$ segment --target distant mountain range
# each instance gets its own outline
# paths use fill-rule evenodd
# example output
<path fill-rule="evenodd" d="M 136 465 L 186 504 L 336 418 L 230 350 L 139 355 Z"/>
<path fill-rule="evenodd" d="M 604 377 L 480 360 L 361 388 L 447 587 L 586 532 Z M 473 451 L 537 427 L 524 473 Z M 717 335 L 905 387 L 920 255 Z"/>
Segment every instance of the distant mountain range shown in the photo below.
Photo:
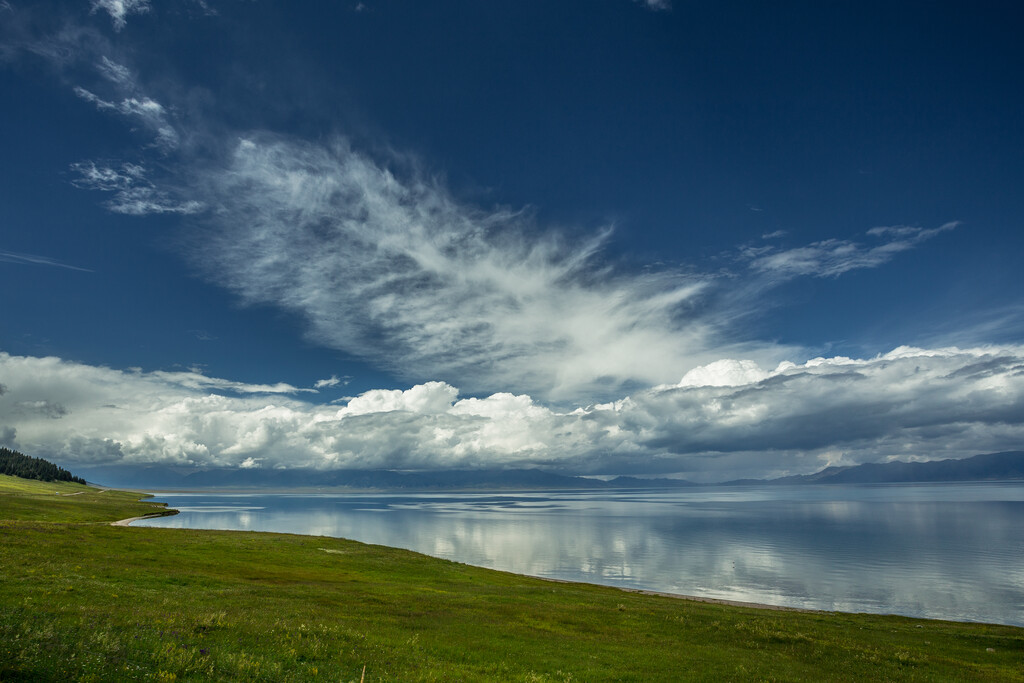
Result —
<path fill-rule="evenodd" d="M 201 469 L 191 471 L 165 467 L 106 466 L 81 471 L 88 480 L 122 488 L 167 489 L 232 488 L 317 488 L 340 487 L 356 489 L 422 490 L 571 489 L 674 488 L 705 486 L 687 480 L 663 478 L 643 478 L 623 476 L 608 480 L 558 474 L 534 469 L 504 470 L 453 470 L 430 472 L 400 472 L 389 470 L 340 470 L 324 471 L 308 469 L 271 470 L 255 469 Z M 896 462 L 845 467 L 830 467 L 812 475 L 798 475 L 769 480 L 738 480 L 713 485 L 782 485 L 805 484 L 894 483 L 1004 480 L 1024 479 L 1024 450 L 973 456 L 969 458 L 924 462 Z"/>
<path fill-rule="evenodd" d="M 881 464 L 873 463 L 844 467 L 829 467 L 815 474 L 784 477 L 768 482 L 774 484 L 826 483 L 831 484 L 862 483 L 896 483 L 1005 480 L 1024 479 L 1024 450 L 980 455 L 962 459 L 951 459 L 923 462 L 893 462 Z"/>
<path fill-rule="evenodd" d="M 190 471 L 167 467 L 145 467 L 109 466 L 92 468 L 85 471 L 87 479 L 111 486 L 128 488 L 181 489 L 210 488 L 316 488 L 343 487 L 357 489 L 395 489 L 418 490 L 467 489 L 488 490 L 505 489 L 590 489 L 697 486 L 691 482 L 675 479 L 642 479 L 634 477 L 618 477 L 610 481 L 558 474 L 535 469 L 503 470 L 450 470 L 426 472 L 401 472 L 389 470 L 337 470 L 325 471 L 309 469 L 270 470 L 256 469 L 205 469 Z"/>

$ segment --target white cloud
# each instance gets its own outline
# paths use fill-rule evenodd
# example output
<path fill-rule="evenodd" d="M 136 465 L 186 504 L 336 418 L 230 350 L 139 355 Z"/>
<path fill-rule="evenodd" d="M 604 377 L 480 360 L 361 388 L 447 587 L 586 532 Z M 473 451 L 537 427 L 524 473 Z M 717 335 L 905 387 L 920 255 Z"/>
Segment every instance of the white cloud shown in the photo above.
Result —
<path fill-rule="evenodd" d="M 104 111 L 112 111 L 139 122 L 154 135 L 154 146 L 164 151 L 172 150 L 179 145 L 179 134 L 170 122 L 167 110 L 157 101 L 147 96 L 132 94 L 123 97 L 118 101 L 109 101 L 80 86 L 75 86 L 73 90 L 77 96 Z M 131 92 L 137 89 L 126 68 L 112 62 L 104 56 L 97 68 L 101 74 L 116 84 L 119 90 Z"/>
<path fill-rule="evenodd" d="M 683 387 L 692 386 L 696 387 L 703 386 L 738 386 L 757 382 L 767 378 L 769 374 L 762 370 L 754 360 L 744 360 L 722 359 L 712 363 L 692 369 L 684 375 L 678 386 Z"/>
<path fill-rule="evenodd" d="M 149 376 L 169 384 L 186 388 L 206 391 L 213 390 L 228 391 L 243 394 L 289 394 L 316 391 L 312 389 L 301 389 L 286 383 L 264 384 L 254 384 L 209 377 L 194 369 L 186 372 L 175 372 L 153 371 Z"/>
<path fill-rule="evenodd" d="M 20 264 L 39 265 L 55 267 L 85 272 L 95 272 L 90 269 L 84 268 L 63 263 L 49 257 L 37 255 L 4 251 L 0 251 L 0 262 Z"/>
<path fill-rule="evenodd" d="M 113 212 L 137 216 L 162 213 L 193 214 L 202 211 L 204 207 L 200 202 L 193 200 L 181 200 L 173 198 L 169 192 L 158 188 L 146 178 L 146 169 L 139 164 L 124 163 L 118 168 L 89 161 L 72 164 L 70 169 L 78 175 L 72 182 L 76 187 L 113 193 L 113 198 L 106 203 L 107 208 Z"/>
<path fill-rule="evenodd" d="M 110 15 L 115 31 L 121 31 L 127 24 L 127 16 L 131 14 L 140 14 L 148 12 L 150 8 L 149 0 L 91 0 L 92 12 L 102 9 Z"/>
<path fill-rule="evenodd" d="M 134 87 L 134 82 L 130 72 L 127 67 L 112 60 L 105 56 L 101 56 L 100 60 L 96 67 L 100 74 L 108 80 L 120 86 L 128 88 Z"/>
<path fill-rule="evenodd" d="M 926 229 L 905 226 L 875 227 L 866 233 L 872 238 L 884 240 L 881 244 L 870 246 L 847 240 L 832 239 L 815 242 L 805 246 L 784 250 L 766 246 L 758 247 L 749 247 L 742 252 L 751 269 L 774 277 L 787 278 L 798 276 L 834 277 L 855 269 L 877 267 L 889 261 L 898 253 L 909 249 L 941 233 L 956 228 L 958 222 L 951 222 L 934 229 Z M 773 233 L 764 237 L 775 237 L 779 233 Z"/>
<path fill-rule="evenodd" d="M 435 381 L 413 387 L 407 390 L 372 390 L 350 400 L 347 406 L 339 411 L 338 415 L 362 415 L 370 413 L 383 413 L 400 411 L 425 414 L 435 414 L 447 412 L 458 394 L 458 389 L 445 383 Z"/>
<path fill-rule="evenodd" d="M 372 390 L 350 400 L 345 407 L 309 403 L 287 394 L 298 391 L 283 384 L 253 385 L 191 373 L 122 371 L 49 358 L 18 357 L 0 353 L 0 432 L 6 441 L 30 454 L 55 457 L 63 463 L 159 463 L 198 466 L 441 469 L 455 467 L 535 466 L 589 473 L 679 473 L 701 481 L 807 472 L 835 463 L 852 464 L 890 459 L 934 459 L 1019 448 L 1024 432 L 1024 346 L 926 349 L 902 347 L 872 359 L 817 358 L 764 370 L 753 363 L 723 359 L 690 373 L 677 385 L 641 391 L 611 403 L 560 413 L 527 396 L 499 393 L 483 398 L 458 398 L 458 389 L 444 382 L 429 382 L 404 390 Z"/>
<path fill-rule="evenodd" d="M 209 277 L 236 292 L 245 302 L 275 305 L 300 314 L 315 342 L 359 356 L 408 381 L 438 378 L 475 393 L 499 389 L 547 400 L 608 400 L 639 388 L 675 382 L 696 365 L 734 354 L 773 366 L 789 350 L 758 341 L 739 341 L 737 320 L 760 307 L 765 287 L 798 275 L 834 276 L 853 268 L 873 267 L 945 229 L 879 228 L 868 233 L 875 246 L 831 239 L 788 251 L 769 245 L 747 248 L 743 257 L 752 272 L 765 276 L 751 288 L 724 275 L 677 270 L 623 272 L 601 259 L 611 229 L 581 239 L 535 223 L 527 211 L 469 206 L 451 196 L 444 184 L 397 155 L 373 158 L 340 140 L 323 144 L 250 131 L 220 159 L 218 145 L 189 145 L 189 141 L 212 139 L 204 131 L 180 124 L 173 101 L 167 106 L 147 94 L 131 70 L 94 47 L 87 56 L 99 76 L 92 90 L 79 86 L 75 93 L 101 110 L 122 115 L 152 135 L 161 160 L 150 163 L 88 161 L 73 165 L 76 186 L 109 192 L 108 209 L 127 215 L 204 213 L 190 252 Z"/>
<path fill-rule="evenodd" d="M 654 11 L 665 11 L 672 8 L 671 0 L 633 0 Z"/>
<path fill-rule="evenodd" d="M 678 378 L 708 346 L 712 328 L 692 312 L 710 279 L 674 273 L 619 275 L 600 263 L 599 256 L 607 232 L 576 244 L 549 231 L 542 236 L 527 215 L 507 210 L 484 211 L 456 202 L 439 183 L 412 170 L 402 176 L 342 143 L 321 147 L 262 134 L 239 142 L 226 168 L 199 175 L 195 192 L 210 209 L 210 224 L 199 233 L 194 253 L 209 275 L 251 302 L 268 302 L 299 312 L 308 320 L 311 334 L 319 343 L 359 354 L 408 377 L 443 377 L 475 391 L 495 386 L 565 397 L 579 390 L 613 391 L 630 383 L 647 384 Z"/>
<path fill-rule="evenodd" d="M 331 377 L 319 380 L 314 383 L 314 388 L 318 390 L 321 389 L 334 387 L 340 385 L 344 385 L 348 383 L 348 378 L 339 378 L 333 374 Z"/>

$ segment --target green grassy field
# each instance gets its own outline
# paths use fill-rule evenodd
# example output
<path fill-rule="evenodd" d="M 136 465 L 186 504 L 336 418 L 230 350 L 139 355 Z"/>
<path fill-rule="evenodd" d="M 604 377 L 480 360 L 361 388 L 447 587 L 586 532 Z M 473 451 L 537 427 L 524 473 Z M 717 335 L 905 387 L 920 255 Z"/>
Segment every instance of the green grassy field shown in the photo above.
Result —
<path fill-rule="evenodd" d="M 359 681 L 365 669 L 365 681 L 632 681 L 725 680 L 806 681 L 971 680 L 1024 681 L 1024 629 L 876 616 L 760 610 L 631 593 L 592 585 L 556 583 L 466 566 L 405 551 L 335 539 L 280 534 L 113 527 L 106 522 L 159 510 L 129 493 L 1 478 L 0 483 L 0 681 L 117 681 L 126 680 Z"/>

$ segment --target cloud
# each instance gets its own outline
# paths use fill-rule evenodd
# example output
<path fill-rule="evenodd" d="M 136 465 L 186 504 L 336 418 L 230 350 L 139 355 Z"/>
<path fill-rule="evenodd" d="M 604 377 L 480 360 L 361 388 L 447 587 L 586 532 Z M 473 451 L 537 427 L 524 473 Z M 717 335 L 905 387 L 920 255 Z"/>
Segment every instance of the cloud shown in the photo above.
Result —
<path fill-rule="evenodd" d="M 120 31 L 127 25 L 127 16 L 131 14 L 140 14 L 148 12 L 150 8 L 149 0 L 91 0 L 91 11 L 95 12 L 101 9 L 107 12 L 111 17 L 115 31 Z"/>
<path fill-rule="evenodd" d="M 80 267 L 63 263 L 49 257 L 30 254 L 2 251 L 0 251 L 0 262 L 34 265 L 40 265 L 68 269 L 83 272 L 95 272 L 90 269 Z"/>
<path fill-rule="evenodd" d="M 226 391 L 243 394 L 289 394 L 307 392 L 311 392 L 315 390 L 297 388 L 287 383 L 263 384 L 253 384 L 234 381 L 217 378 L 207 377 L 197 370 L 192 370 L 185 372 L 176 372 L 154 371 L 149 376 L 171 385 L 175 385 L 189 389 Z"/>
<path fill-rule="evenodd" d="M 702 369 L 709 381 L 692 381 L 697 372 L 689 373 L 678 386 L 658 389 L 636 395 L 619 412 L 641 421 L 636 431 L 648 448 L 679 453 L 716 453 L 723 457 L 722 467 L 737 467 L 739 463 L 770 454 L 773 466 L 783 468 L 801 458 L 844 452 L 854 463 L 894 457 L 922 456 L 929 458 L 1017 448 L 1024 420 L 1024 347 L 922 349 L 903 346 L 873 359 L 816 358 L 799 365 L 784 362 L 772 371 L 722 361 Z"/>
<path fill-rule="evenodd" d="M 617 274 L 599 259 L 609 232 L 575 241 L 535 225 L 528 214 L 500 208 L 487 211 L 459 203 L 439 182 L 414 169 L 400 169 L 353 150 L 343 139 L 324 147 L 265 133 L 241 138 L 224 166 L 197 175 L 194 193 L 210 211 L 190 253 L 210 277 L 252 303 L 272 303 L 301 314 L 308 322 L 311 336 L 321 344 L 359 354 L 408 378 L 437 377 L 458 382 L 474 392 L 495 386 L 564 397 L 579 391 L 611 391 L 631 383 L 650 384 L 676 377 L 693 365 L 692 357 L 708 347 L 713 329 L 695 313 L 710 279 L 676 272 Z"/>
<path fill-rule="evenodd" d="M 68 414 L 68 410 L 61 404 L 45 400 L 37 400 L 35 401 L 24 401 L 15 405 L 15 409 L 21 409 L 21 410 L 39 414 L 49 419 L 59 419 Z"/>
<path fill-rule="evenodd" d="M 348 378 L 339 378 L 333 374 L 331 377 L 319 380 L 314 383 L 314 388 L 318 390 L 321 389 L 335 387 L 335 386 L 348 384 Z"/>
<path fill-rule="evenodd" d="M 147 96 L 134 94 L 121 97 L 120 101 L 108 101 L 81 86 L 75 86 L 72 91 L 82 99 L 96 106 L 99 110 L 114 112 L 140 123 L 154 135 L 153 146 L 165 151 L 176 148 L 179 144 L 179 134 L 171 123 L 166 109 L 157 101 Z M 101 74 L 116 85 L 118 90 L 131 92 L 137 89 L 127 69 L 103 57 L 97 69 Z"/>
<path fill-rule="evenodd" d="M 901 347 L 872 359 L 820 358 L 763 369 L 750 361 L 722 359 L 687 373 L 677 384 L 639 391 L 609 403 L 558 411 L 524 394 L 501 392 L 484 397 L 459 398 L 458 388 L 443 382 L 427 382 L 402 390 L 368 390 L 342 407 L 305 402 L 287 385 L 253 385 L 188 373 L 123 371 L 49 358 L 21 357 L 0 353 L 0 377 L 9 390 L 0 397 L 1 430 L 30 454 L 55 457 L 63 463 L 157 463 L 195 466 L 441 469 L 457 467 L 538 467 L 575 473 L 626 474 L 677 473 L 700 481 L 813 472 L 830 464 L 953 457 L 1018 448 L 1024 435 L 1024 346 L 928 349 Z"/>
<path fill-rule="evenodd" d="M 751 360 L 722 359 L 706 365 L 695 368 L 686 373 L 677 386 L 682 387 L 694 387 L 711 386 L 715 387 L 730 386 L 738 386 L 758 382 L 766 378 L 770 375 L 761 369 L 757 363 Z"/>
<path fill-rule="evenodd" d="M 633 1 L 643 5 L 647 8 L 656 11 L 666 11 L 672 8 L 671 0 L 635 0 Z"/>
<path fill-rule="evenodd" d="M 236 138 L 208 131 L 199 116 L 182 123 L 176 112 L 188 106 L 151 96 L 130 67 L 107 56 L 114 51 L 99 38 L 78 60 L 95 71 L 95 84 L 74 87 L 82 101 L 125 118 L 154 137 L 139 154 L 146 162 L 88 160 L 72 165 L 75 186 L 108 193 L 107 208 L 126 215 L 168 214 L 191 215 L 192 240 L 184 250 L 207 278 L 228 288 L 249 304 L 269 304 L 299 314 L 314 342 L 361 357 L 407 381 L 443 380 L 477 395 L 498 389 L 546 400 L 609 400 L 640 388 L 673 382 L 694 367 L 729 355 L 771 365 L 791 350 L 744 337 L 739 321 L 763 307 L 765 288 L 799 275 L 834 276 L 853 268 L 874 267 L 941 231 L 901 227 L 871 230 L 867 238 L 882 243 L 869 246 L 833 239 L 786 251 L 770 244 L 747 248 L 740 259 L 749 270 L 739 276 L 682 269 L 638 271 L 618 268 L 604 256 L 612 228 L 585 235 L 537 223 L 528 210 L 474 206 L 454 198 L 442 181 L 400 154 L 370 155 L 341 138 L 315 143 L 262 131 L 245 131 Z"/>
<path fill-rule="evenodd" d="M 151 214 L 193 214 L 204 210 L 203 204 L 197 201 L 176 199 L 167 191 L 158 188 L 146 178 L 146 170 L 143 166 L 126 162 L 117 167 L 89 161 L 72 164 L 69 169 L 78 175 L 71 183 L 79 188 L 113 193 L 112 199 L 105 203 L 108 209 L 116 213 L 139 216 Z"/>
<path fill-rule="evenodd" d="M 434 381 L 402 391 L 374 390 L 358 396 L 342 407 L 311 404 L 282 394 L 241 394 L 266 388 L 227 380 L 198 376 L 194 373 L 123 371 L 49 358 L 18 357 L 0 353 L 0 375 L 10 390 L 0 397 L 0 414 L 11 422 L 2 428 L 17 429 L 22 448 L 29 453 L 52 456 L 65 463 L 104 462 L 237 466 L 258 462 L 265 467 L 438 467 L 487 463 L 498 464 L 526 460 L 534 453 L 523 452 L 524 430 L 543 428 L 536 420 L 529 423 L 482 418 L 478 409 L 460 409 L 455 387 Z M 59 401 L 67 412 L 59 421 L 39 410 L 14 410 L 14 406 L 54 404 Z M 228 387 L 242 395 L 210 393 Z"/>
<path fill-rule="evenodd" d="M 855 269 L 878 267 L 890 261 L 896 254 L 910 249 L 939 234 L 956 228 L 959 224 L 955 222 L 950 222 L 934 229 L 926 229 L 904 226 L 876 227 L 867 232 L 867 236 L 883 242 L 871 246 L 847 240 L 832 239 L 815 242 L 806 246 L 785 250 L 772 247 L 747 247 L 742 253 L 752 271 L 783 279 L 799 276 L 834 277 Z M 767 238 L 779 236 L 778 232 L 763 236 Z"/>

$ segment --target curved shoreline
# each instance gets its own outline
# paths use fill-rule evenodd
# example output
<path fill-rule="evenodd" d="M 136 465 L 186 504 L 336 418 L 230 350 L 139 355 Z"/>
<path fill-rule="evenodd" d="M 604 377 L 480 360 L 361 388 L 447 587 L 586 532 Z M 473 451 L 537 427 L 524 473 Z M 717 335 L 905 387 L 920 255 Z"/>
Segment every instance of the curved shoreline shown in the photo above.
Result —
<path fill-rule="evenodd" d="M 476 565 L 402 546 L 387 546 L 435 558 L 467 564 L 471 566 L 542 581 L 613 589 L 623 592 L 740 608 L 823 615 L 860 614 L 883 616 L 901 616 L 906 618 L 963 623 L 986 623 L 1016 627 L 1021 627 L 1014 623 L 1006 621 L 992 621 L 992 617 L 966 617 L 962 615 L 924 615 L 901 612 L 864 610 L 862 605 L 849 605 L 853 607 L 862 607 L 861 611 L 851 611 L 836 609 L 834 605 L 824 605 L 820 607 L 762 603 L 726 598 L 668 592 L 660 590 L 600 583 L 586 580 L 557 578 L 519 572 L 481 565 Z M 178 510 L 171 510 L 112 522 L 111 526 L 128 526 L 135 521 L 179 514 Z M 252 529 L 222 529 L 226 531 L 245 531 L 255 533 L 290 534 L 305 536 L 314 536 L 318 534 L 306 534 L 295 532 Z M 373 542 L 338 536 L 334 538 L 372 545 Z M 160 494 L 149 493 L 147 497 L 154 497 Z"/>
<path fill-rule="evenodd" d="M 154 513 L 149 513 L 145 515 L 127 518 L 110 522 L 110 526 L 126 527 L 130 525 L 132 522 L 145 519 L 146 519 L 177 515 L 180 511 L 172 509 Z"/>
<path fill-rule="evenodd" d="M 766 610 L 808 613 L 830 613 L 830 611 L 732 600 L 650 590 L 554 578 L 510 572 L 484 567 L 480 567 L 524 577 L 557 583 L 586 585 L 604 588 L 610 588 L 624 592 L 698 602 L 746 608 Z M 176 515 L 180 512 L 174 509 L 109 522 L 111 526 L 128 527 L 133 522 L 140 520 Z M 252 533 L 279 533 L 277 532 L 255 531 Z"/>
<path fill-rule="evenodd" d="M 575 581 L 532 575 L 516 574 L 516 575 L 555 583 L 574 584 L 610 588 L 625 592 L 646 595 L 698 602 L 756 609 L 809 613 L 834 613 L 834 611 L 769 604 L 699 596 L 619 586 L 581 581 Z"/>

